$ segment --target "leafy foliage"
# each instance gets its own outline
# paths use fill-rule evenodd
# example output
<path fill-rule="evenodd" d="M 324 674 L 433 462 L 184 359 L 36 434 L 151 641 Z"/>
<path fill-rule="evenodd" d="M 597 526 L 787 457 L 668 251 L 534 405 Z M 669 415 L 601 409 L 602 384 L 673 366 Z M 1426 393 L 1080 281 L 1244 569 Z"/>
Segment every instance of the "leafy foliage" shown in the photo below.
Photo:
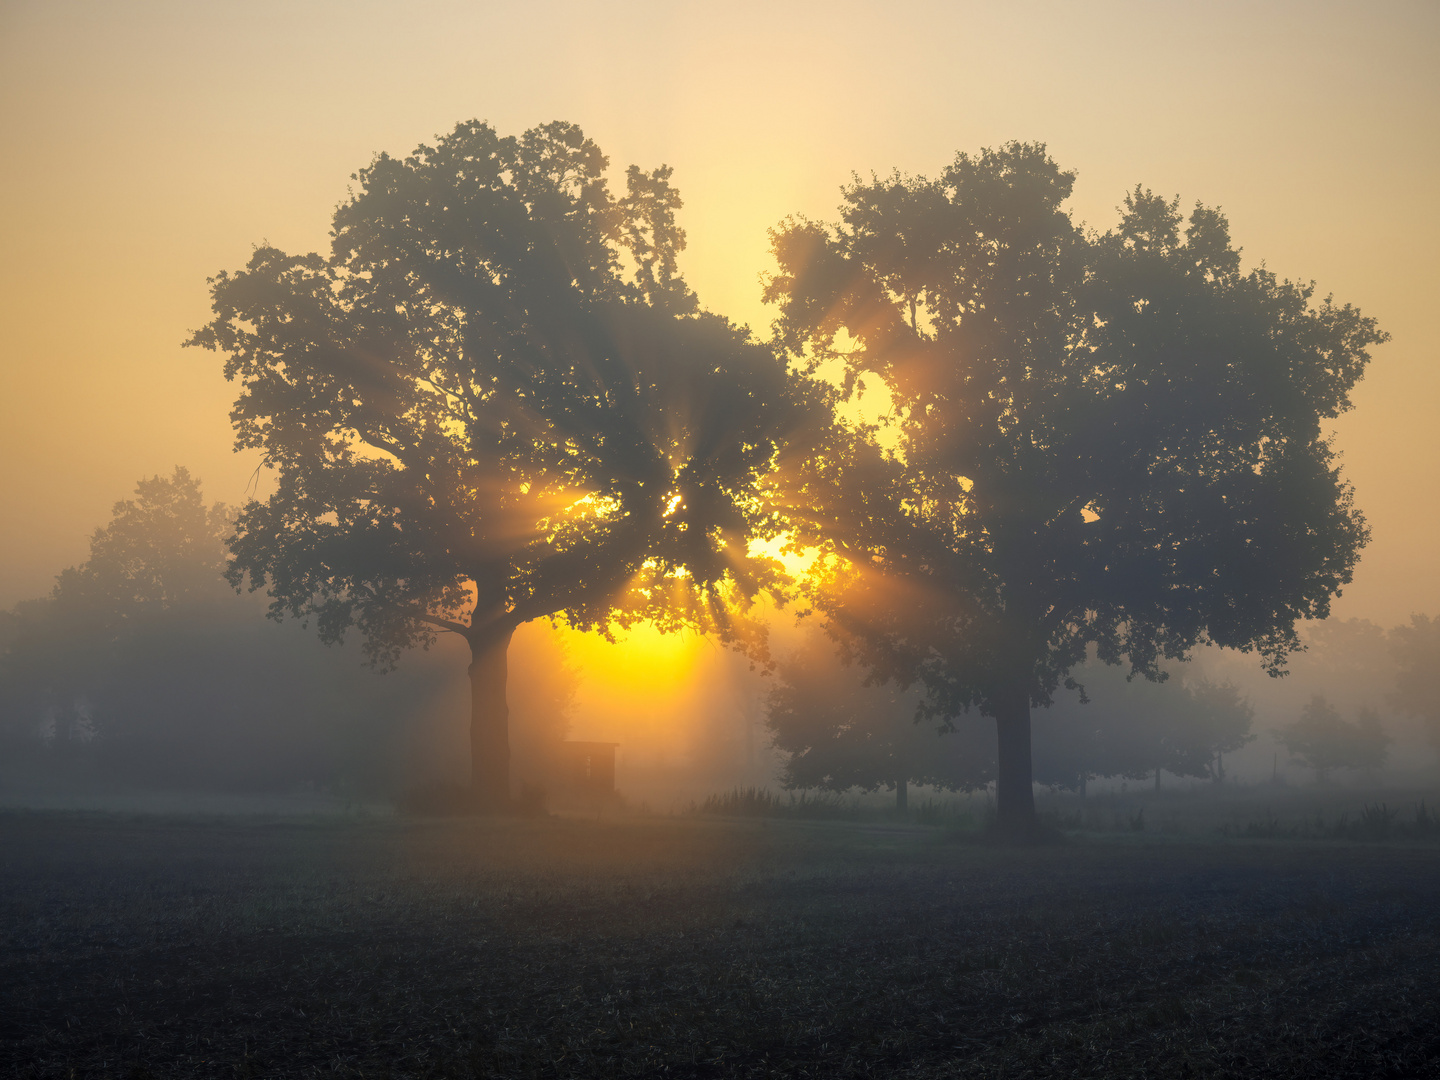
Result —
<path fill-rule="evenodd" d="M 8 631 L 0 648 L 0 754 L 8 764 L 63 790 L 69 784 L 134 787 L 256 789 L 312 784 L 377 795 L 403 782 L 401 759 L 422 770 L 430 757 L 425 735 L 408 722 L 426 710 L 439 687 L 432 670 L 381 683 L 358 668 L 355 651 L 326 649 L 299 628 L 273 626 L 253 599 L 236 595 L 223 577 L 233 517 L 225 505 L 205 503 L 199 480 L 180 467 L 170 476 L 140 480 L 134 498 L 115 503 L 112 520 L 92 535 L 90 559 L 61 573 L 52 594 L 3 613 Z M 517 639 L 515 666 L 529 676 L 515 694 L 516 754 L 525 778 L 541 782 L 564 730 L 578 680 L 546 633 Z"/>
<path fill-rule="evenodd" d="M 199 483 L 186 468 L 177 466 L 170 478 L 156 476 L 138 481 L 134 498 L 115 503 L 110 524 L 97 529 L 91 539 L 89 560 L 81 566 L 61 573 L 52 597 L 58 604 L 112 624 L 136 621 L 150 614 L 210 602 L 227 591 L 221 576 L 228 562 L 225 540 L 232 528 L 233 512 L 222 503 L 205 504 Z"/>
<path fill-rule="evenodd" d="M 245 270 L 212 278 L 215 318 L 191 343 L 227 354 L 226 376 L 242 386 L 233 414 L 240 446 L 260 449 L 278 474 L 276 492 L 240 515 L 231 579 L 270 588 L 275 613 L 313 616 L 326 641 L 357 625 L 381 665 L 444 629 L 498 636 L 529 620 L 558 614 L 585 628 L 652 617 L 669 626 L 689 619 L 724 634 L 734 632 L 724 601 L 746 598 L 775 580 L 772 564 L 749 557 L 748 536 L 767 529 L 751 489 L 770 465 L 787 397 L 783 364 L 719 317 L 703 314 L 677 271 L 676 256 L 684 244 L 668 169 L 629 171 L 624 197 L 608 192 L 605 155 L 575 126 L 556 122 L 510 138 L 472 121 L 403 160 L 383 154 L 357 175 L 358 191 L 336 211 L 330 258 L 259 248 Z"/>
<path fill-rule="evenodd" d="M 473 121 L 401 160 L 383 154 L 357 174 L 358 190 L 336 210 L 330 258 L 259 248 L 244 271 L 212 278 L 214 318 L 190 343 L 227 354 L 226 375 L 242 387 L 232 415 L 240 447 L 259 448 L 278 475 L 275 492 L 241 511 L 230 581 L 270 590 L 273 615 L 314 618 L 322 640 L 337 641 L 356 626 L 374 664 L 391 668 L 406 648 L 430 645 L 442 630 L 464 635 L 472 650 L 472 767 L 476 796 L 485 804 L 507 801 L 510 792 L 506 652 L 516 627 L 543 617 L 602 632 L 648 618 L 665 630 L 688 625 L 763 653 L 762 635 L 743 612 L 760 590 L 779 587 L 779 563 L 750 553 L 750 540 L 779 529 L 757 493 L 796 410 L 784 362 L 719 316 L 703 313 L 677 270 L 684 239 L 668 168 L 627 171 L 625 196 L 609 193 L 606 156 L 576 126 L 556 122 L 511 138 Z"/>
<path fill-rule="evenodd" d="M 1322 425 L 1346 410 L 1371 346 L 1386 339 L 1370 318 L 1260 268 L 1243 273 L 1223 214 L 1199 204 L 1185 220 L 1177 205 L 1138 187 L 1126 197 L 1119 225 L 1102 235 L 1082 231 L 1063 208 L 1075 181 L 1039 145 L 1014 143 L 973 156 L 961 153 L 937 181 L 895 175 L 846 187 L 838 224 L 791 219 L 772 233 L 777 266 L 765 298 L 778 305 L 777 337 L 797 360 L 844 370 L 842 393 L 851 394 L 868 375 L 883 379 L 894 409 L 878 423 L 839 425 L 788 471 L 788 513 L 799 543 L 822 550 L 812 597 L 875 677 L 924 685 L 928 711 L 947 722 L 972 707 L 1001 719 L 1001 789 L 1028 789 L 1028 767 L 1007 774 L 1007 755 L 1028 757 L 1027 708 L 1046 704 L 1089 649 L 1148 678 L 1201 641 L 1258 652 L 1273 673 L 1297 645 L 1295 621 L 1326 616 L 1331 598 L 1349 579 L 1368 532 Z"/>
<path fill-rule="evenodd" d="M 221 576 L 226 564 L 225 536 L 230 530 L 231 512 L 222 504 L 206 505 L 198 481 L 182 466 L 168 478 L 156 476 L 139 481 L 133 498 L 114 503 L 111 522 L 93 532 L 88 561 L 61 572 L 49 598 L 20 603 L 8 616 L 9 632 L 0 659 L 0 692 L 13 727 L 43 726 L 47 740 L 87 742 L 96 736 L 94 705 L 126 680 L 136 640 L 202 615 L 230 592 Z"/>
<path fill-rule="evenodd" d="M 1315 770 L 1319 779 L 1324 780 L 1329 773 L 1339 768 L 1374 769 L 1383 764 L 1389 737 L 1382 729 L 1378 715 L 1367 709 L 1362 710 L 1357 722 L 1347 722 L 1323 696 L 1317 694 L 1302 708 L 1299 720 L 1277 732 L 1277 738 L 1300 763 Z"/>
<path fill-rule="evenodd" d="M 1413 615 L 1410 624 L 1395 627 L 1388 633 L 1392 656 L 1399 665 L 1393 693 L 1389 697 L 1390 703 L 1401 712 L 1418 717 L 1424 722 L 1431 738 L 1440 744 L 1440 695 L 1437 691 L 1436 676 L 1440 669 L 1440 620 L 1423 615 Z"/>
<path fill-rule="evenodd" d="M 1235 685 L 1201 679 L 1188 683 L 1169 673 L 1163 682 L 1125 676 L 1121 668 L 1092 662 L 1075 670 L 1074 677 L 1084 683 L 1085 701 L 1063 700 L 1033 716 L 1036 744 L 1034 763 L 1035 780 L 1056 788 L 1081 789 L 1090 778 L 1121 776 L 1136 779 L 1154 775 L 1158 769 L 1184 777 L 1221 778 L 1222 755 L 1238 750 L 1256 737 L 1250 732 L 1254 711 Z"/>
<path fill-rule="evenodd" d="M 824 636 L 813 632 L 798 651 L 778 664 L 778 684 L 769 692 L 766 722 L 777 748 L 788 754 L 781 779 L 784 787 L 844 792 L 854 787 L 867 791 L 912 783 L 968 792 L 986 786 L 994 778 L 994 735 L 972 724 L 942 734 L 935 723 L 921 718 L 919 695 L 885 684 L 865 684 L 863 672 L 842 662 Z"/>

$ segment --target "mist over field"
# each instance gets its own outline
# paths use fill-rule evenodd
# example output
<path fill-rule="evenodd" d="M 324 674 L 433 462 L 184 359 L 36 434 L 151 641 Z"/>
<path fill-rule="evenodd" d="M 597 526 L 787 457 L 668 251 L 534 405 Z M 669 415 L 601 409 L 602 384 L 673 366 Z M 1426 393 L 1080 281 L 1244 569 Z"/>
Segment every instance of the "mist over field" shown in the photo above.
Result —
<path fill-rule="evenodd" d="M 6 689 L 0 798 L 8 806 L 216 806 L 388 812 L 417 789 L 468 782 L 467 658 L 459 643 L 442 636 L 431 649 L 406 654 L 392 671 L 376 670 L 352 640 L 328 647 L 296 620 L 267 620 L 263 594 L 236 594 L 216 574 L 195 603 L 119 632 L 120 644 L 83 638 L 25 642 L 40 604 L 8 613 L 6 645 L 13 648 Z M 784 773 L 789 754 L 768 721 L 777 689 L 807 682 L 853 700 L 867 693 L 862 669 L 846 664 L 812 617 L 772 608 L 767 614 L 773 669 L 693 633 L 643 635 L 630 652 L 645 650 L 640 676 L 625 668 L 627 648 L 541 621 L 522 628 L 509 651 L 511 727 L 517 783 L 567 801 L 554 745 L 565 739 L 615 742 L 619 807 L 674 813 L 736 788 L 816 789 L 878 807 L 892 804 L 894 783 L 883 779 L 847 787 L 804 783 Z M 1230 685 L 1253 711 L 1246 742 L 1223 756 L 1224 783 L 1241 788 L 1318 785 L 1317 771 L 1292 755 L 1280 737 L 1318 694 L 1349 721 L 1370 709 L 1388 740 L 1380 764 L 1332 771 L 1321 789 L 1343 800 L 1344 793 L 1432 787 L 1440 778 L 1435 737 L 1421 717 L 1393 707 L 1402 665 L 1394 650 L 1404 632 L 1350 619 L 1311 624 L 1285 678 L 1269 678 L 1247 654 L 1211 648 L 1168 668 L 1168 681 L 1151 685 L 1093 657 L 1074 672 L 1090 701 L 1062 688 L 1053 706 L 1034 713 L 1041 790 L 1076 792 L 1077 742 L 1117 715 L 1141 710 L 1137 723 L 1155 725 L 1182 707 L 1183 686 Z M 915 714 L 919 697 L 880 698 L 923 755 L 951 753 L 982 764 L 996 753 L 990 720 L 977 714 L 960 716 L 949 733 Z M 1086 788 L 1091 793 L 1144 790 L 1154 771 L 1142 761 L 1096 762 Z M 1213 775 L 1177 775 L 1162 768 L 1162 791 L 1205 792 L 1217 788 Z M 948 800 L 956 790 L 916 780 L 912 799 Z M 67 669 L 79 692 L 55 693 L 55 669 Z M 979 772 L 962 790 L 985 794 L 990 780 Z"/>

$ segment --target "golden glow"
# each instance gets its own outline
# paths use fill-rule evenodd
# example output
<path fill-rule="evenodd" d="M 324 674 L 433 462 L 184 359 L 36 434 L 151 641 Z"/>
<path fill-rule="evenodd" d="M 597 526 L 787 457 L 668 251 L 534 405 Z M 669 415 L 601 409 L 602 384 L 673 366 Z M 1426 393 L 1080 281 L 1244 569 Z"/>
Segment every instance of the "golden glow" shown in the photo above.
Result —
<path fill-rule="evenodd" d="M 645 622 L 617 634 L 614 643 L 595 633 L 583 633 L 566 628 L 560 630 L 570 661 L 580 669 L 582 680 L 573 715 L 571 738 L 621 742 L 622 746 L 673 751 L 683 748 L 700 670 L 717 655 L 718 647 L 694 632 L 663 633 Z"/>
<path fill-rule="evenodd" d="M 691 632 L 662 633 L 651 624 L 643 623 L 618 633 L 613 643 L 596 634 L 565 630 L 567 646 L 574 661 L 585 668 L 587 681 L 609 695 L 669 695 L 688 679 L 697 658 L 707 646 L 703 638 Z"/>
<path fill-rule="evenodd" d="M 749 544 L 750 555 L 768 557 L 779 561 L 787 574 L 793 578 L 800 578 L 809 572 L 819 554 L 819 550 L 815 548 L 806 548 L 798 552 L 785 549 L 793 541 L 789 532 L 768 540 L 751 540 Z"/>

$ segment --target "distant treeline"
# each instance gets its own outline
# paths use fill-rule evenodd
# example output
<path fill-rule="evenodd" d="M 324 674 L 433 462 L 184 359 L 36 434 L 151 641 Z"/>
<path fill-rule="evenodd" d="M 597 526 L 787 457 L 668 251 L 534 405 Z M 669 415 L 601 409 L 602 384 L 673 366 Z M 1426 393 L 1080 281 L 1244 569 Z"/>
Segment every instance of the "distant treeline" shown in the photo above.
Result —
<path fill-rule="evenodd" d="M 205 504 L 198 482 L 180 467 L 171 477 L 141 480 L 134 498 L 116 504 L 112 521 L 93 535 L 89 560 L 60 574 L 52 594 L 0 613 L 0 784 L 26 778 L 60 784 L 226 789 L 291 789 L 302 785 L 355 794 L 393 793 L 427 779 L 464 780 L 464 733 L 438 738 L 425 727 L 455 673 L 419 657 L 382 677 L 350 646 L 325 647 L 300 623 L 267 620 L 261 596 L 237 593 L 222 578 L 232 517 L 226 506 Z M 995 728 L 975 714 L 946 722 L 927 713 L 922 692 L 893 683 L 866 683 L 862 669 L 845 664 L 838 643 L 814 630 L 779 665 L 767 701 L 767 725 L 785 763 L 779 780 L 790 789 L 893 791 L 903 806 L 909 784 L 971 792 L 996 780 Z M 1035 782 L 1082 793 L 1093 778 L 1155 779 L 1162 773 L 1219 781 L 1225 777 L 1225 757 L 1255 739 L 1253 707 L 1237 685 L 1173 673 L 1156 683 L 1093 659 L 1074 670 L 1075 689 L 1033 715 Z M 527 635 L 511 649 L 514 752 L 521 781 L 545 786 L 579 681 L 551 637 Z M 1440 736 L 1431 674 L 1440 668 L 1440 622 L 1418 616 L 1386 634 L 1363 623 L 1322 636 L 1317 664 L 1335 664 L 1332 652 L 1368 651 L 1391 659 L 1382 704 L 1420 718 L 1432 737 Z M 1294 760 L 1319 774 L 1380 767 L 1390 740 L 1373 708 L 1348 718 L 1322 694 L 1314 694 L 1275 734 Z"/>
<path fill-rule="evenodd" d="M 464 780 L 464 732 L 438 738 L 426 725 L 454 676 L 447 666 L 417 658 L 382 677 L 350 646 L 325 647 L 300 623 L 268 620 L 259 595 L 237 593 L 222 578 L 232 517 L 226 506 L 205 504 L 198 482 L 181 467 L 170 477 L 141 480 L 133 498 L 116 504 L 111 523 L 93 533 L 89 560 L 60 574 L 52 594 L 0 613 L 0 784 L 25 778 L 58 784 L 227 789 L 291 789 L 302 785 L 355 794 L 393 793 L 426 779 Z M 995 728 L 977 715 L 946 722 L 927 713 L 921 691 L 894 683 L 869 683 L 828 636 L 813 630 L 779 664 L 767 701 L 767 725 L 784 761 L 781 783 L 792 789 L 893 791 L 903 805 L 909 784 L 968 792 L 996 780 Z M 1255 739 L 1253 707 L 1237 685 L 1173 673 L 1156 683 L 1093 659 L 1074 670 L 1075 689 L 1033 715 L 1035 782 L 1082 793 L 1093 778 L 1155 779 L 1162 773 L 1219 781 L 1225 776 L 1225 757 Z M 565 733 L 579 678 L 551 637 L 536 633 L 517 641 L 510 654 L 515 764 L 522 781 L 544 786 Z M 1420 615 L 1387 633 L 1363 623 L 1321 634 L 1313 667 L 1334 666 L 1350 653 L 1372 666 L 1389 657 L 1380 704 L 1416 717 L 1440 743 L 1432 673 L 1440 668 L 1440 622 Z M 1373 708 L 1348 718 L 1322 694 L 1313 694 L 1275 733 L 1293 760 L 1324 777 L 1338 769 L 1377 769 L 1390 740 Z"/>
<path fill-rule="evenodd" d="M 133 498 L 116 504 L 113 519 L 92 536 L 90 559 L 60 575 L 52 594 L 0 613 L 0 786 L 22 780 L 60 785 L 227 789 L 289 789 L 310 786 L 354 794 L 392 793 L 401 787 L 445 775 L 447 750 L 463 758 L 455 778 L 465 779 L 463 731 L 449 748 L 425 723 L 454 674 L 447 666 L 417 656 L 400 669 L 383 675 L 367 667 L 357 646 L 326 647 L 301 623 L 268 620 L 262 594 L 238 594 L 221 578 L 234 519 L 226 506 L 205 504 L 198 481 L 180 467 L 171 476 L 141 480 Z M 533 635 L 511 657 L 521 676 L 514 696 L 516 753 L 525 777 L 542 772 L 550 747 L 563 736 L 577 679 L 543 635 Z"/>
<path fill-rule="evenodd" d="M 907 784 L 973 792 L 994 783 L 996 770 L 995 728 L 975 714 L 944 722 L 927 710 L 922 692 L 893 683 L 866 683 L 863 669 L 845 664 L 843 645 L 813 631 L 800 648 L 779 663 L 777 684 L 768 697 L 767 722 L 777 747 L 787 755 L 781 783 L 791 790 L 890 790 L 904 806 Z M 1092 779 L 1160 780 L 1161 773 L 1220 782 L 1226 777 L 1225 758 L 1256 740 L 1255 708 L 1237 683 L 1213 680 L 1177 665 L 1159 682 L 1132 675 L 1127 666 L 1106 665 L 1093 656 L 1073 671 L 1073 688 L 1032 715 L 1034 780 L 1044 787 L 1083 792 Z M 1269 732 L 1291 761 L 1315 772 L 1321 780 L 1337 770 L 1376 770 L 1384 764 L 1391 739 L 1374 707 L 1359 707 L 1351 718 L 1314 687 L 1316 671 L 1347 638 L 1358 637 L 1390 661 L 1374 703 L 1419 718 L 1433 742 L 1440 746 L 1440 725 L 1425 670 L 1440 670 L 1440 623 L 1421 615 L 1386 634 L 1370 623 L 1341 624 L 1321 638 L 1320 654 L 1301 677 L 1304 702 Z"/>

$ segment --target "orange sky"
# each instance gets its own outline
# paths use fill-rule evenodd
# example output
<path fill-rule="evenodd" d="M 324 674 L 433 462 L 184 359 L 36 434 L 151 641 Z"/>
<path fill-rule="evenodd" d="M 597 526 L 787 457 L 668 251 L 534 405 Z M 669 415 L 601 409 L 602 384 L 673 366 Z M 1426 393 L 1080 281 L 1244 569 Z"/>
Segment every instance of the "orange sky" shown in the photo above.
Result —
<path fill-rule="evenodd" d="M 511 132 L 558 117 L 582 124 L 618 167 L 670 163 L 685 200 L 686 272 L 707 306 L 764 329 L 757 277 L 767 267 L 765 229 L 790 212 L 830 217 L 851 170 L 938 172 L 954 153 L 1015 138 L 1047 141 L 1056 160 L 1079 171 L 1075 215 L 1103 229 L 1133 183 L 1223 206 L 1248 257 L 1358 304 L 1391 331 L 1337 436 L 1375 538 L 1336 613 L 1395 624 L 1414 611 L 1440 613 L 1437 419 L 1440 415 L 1436 178 L 1440 178 L 1440 8 L 1432 3 L 727 3 L 44 3 L 8 1 L 0 9 L 0 248 L 0 607 L 47 590 L 57 571 L 86 557 L 88 534 L 140 477 L 189 465 L 215 500 L 242 501 L 255 460 L 230 453 L 229 388 L 214 356 L 178 346 L 207 317 L 206 275 L 242 264 L 262 239 L 293 250 L 324 249 L 329 217 L 356 169 L 380 149 L 402 153 L 469 116 Z"/>

